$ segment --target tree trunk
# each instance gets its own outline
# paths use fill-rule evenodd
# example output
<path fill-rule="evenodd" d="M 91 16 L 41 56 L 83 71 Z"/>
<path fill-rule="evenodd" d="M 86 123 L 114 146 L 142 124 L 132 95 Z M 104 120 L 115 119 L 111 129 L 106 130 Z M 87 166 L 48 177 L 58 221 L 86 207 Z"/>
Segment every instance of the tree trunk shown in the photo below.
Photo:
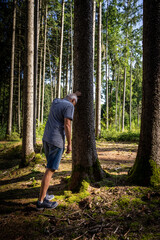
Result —
<path fill-rule="evenodd" d="M 118 109 L 118 99 L 119 85 L 119 70 L 118 68 L 118 73 L 116 87 L 116 103 L 115 116 L 115 124 L 117 130 L 117 125 L 118 113 L 117 115 Z"/>
<path fill-rule="evenodd" d="M 96 88 L 96 137 L 100 137 L 101 127 L 101 29 L 102 11 L 102 4 L 103 3 L 99 2 L 98 20 L 98 34 L 97 51 L 97 71 Z"/>
<path fill-rule="evenodd" d="M 160 36 L 160 1 L 155 0 L 151 1 L 147 0 L 143 2 L 143 11 L 144 13 L 143 22 L 143 84 L 142 114 L 141 121 L 141 127 L 140 140 L 136 160 L 134 165 L 130 172 L 129 180 L 130 180 L 134 183 L 141 185 L 149 185 L 160 186 L 160 126 Z"/>
<path fill-rule="evenodd" d="M 40 60 L 39 75 L 39 82 L 38 86 L 39 84 L 38 89 L 38 108 L 37 106 L 38 114 L 37 112 L 38 118 L 38 127 L 40 123 L 40 116 L 41 102 L 41 85 L 42 71 L 42 47 L 41 49 Z"/>
<path fill-rule="evenodd" d="M 67 96 L 68 92 L 68 84 L 69 86 L 68 81 L 68 74 L 69 60 L 69 54 L 68 54 L 67 58 L 66 69 L 66 88 L 65 93 Z M 69 52 L 69 48 L 68 51 Z"/>
<path fill-rule="evenodd" d="M 132 59 L 129 61 L 131 61 L 130 66 L 130 103 L 129 114 L 130 130 L 131 132 L 132 126 Z M 132 52 L 131 54 L 131 59 L 132 57 Z"/>
<path fill-rule="evenodd" d="M 14 66 L 15 50 L 15 38 L 16 22 L 16 8 L 17 0 L 14 0 L 14 4 L 13 19 L 12 41 L 12 45 L 11 62 L 11 75 L 10 86 L 10 90 L 9 107 L 9 114 L 8 123 L 7 134 L 10 135 L 11 135 L 12 129 L 12 123 L 13 107 L 13 90 L 14 74 Z"/>
<path fill-rule="evenodd" d="M 74 38 L 74 77 L 75 81 L 74 86 L 74 92 L 78 90 L 82 93 L 82 96 L 77 104 L 75 108 L 75 112 L 73 126 L 73 136 L 72 171 L 72 175 L 70 185 L 71 190 L 79 190 L 81 183 L 84 179 L 88 181 L 98 181 L 102 179 L 104 175 L 104 173 L 99 163 L 97 155 L 96 148 L 94 128 L 94 121 L 93 98 L 93 23 L 92 0 L 75 0 Z"/>
<path fill-rule="evenodd" d="M 95 22 L 96 14 L 96 0 L 93 0 L 93 83 L 94 81 L 94 64 L 95 50 L 95 26 L 96 20 Z"/>
<path fill-rule="evenodd" d="M 125 103 L 126 89 L 126 68 L 125 66 L 124 73 L 124 78 L 123 93 L 123 98 L 122 113 L 122 131 L 124 131 L 125 116 Z"/>
<path fill-rule="evenodd" d="M 108 131 L 109 123 L 108 125 L 109 119 L 109 105 L 108 101 L 109 97 L 108 92 L 108 83 L 109 79 L 108 68 L 108 7 L 109 3 L 108 0 L 107 1 L 107 12 L 106 27 L 106 128 Z"/>
<path fill-rule="evenodd" d="M 19 49 L 19 58 L 18 62 L 19 60 L 18 67 L 18 132 L 20 135 L 21 131 L 21 96 L 20 98 L 21 92 L 21 54 Z"/>
<path fill-rule="evenodd" d="M 58 98 L 62 97 L 61 96 L 61 81 L 62 65 L 62 60 L 63 44 L 63 39 L 64 23 L 64 7 L 65 3 L 64 0 L 62 0 L 62 9 L 61 24 L 61 35 L 60 48 L 59 63 L 59 75 L 57 87 L 58 94 Z"/>
<path fill-rule="evenodd" d="M 47 13 L 48 7 L 46 3 L 46 10 L 45 19 L 44 34 L 44 47 L 43 62 L 43 71 L 42 86 L 42 94 L 41 109 L 41 122 L 43 125 L 43 121 L 44 105 L 44 99 L 45 83 L 45 78 L 46 62 L 46 46 L 47 30 Z"/>
<path fill-rule="evenodd" d="M 26 166 L 33 157 L 34 150 L 33 141 L 33 82 L 34 68 L 33 70 L 34 63 L 33 65 L 34 59 L 34 0 L 28 0 L 27 3 L 27 27 L 26 32 L 27 30 L 26 37 L 26 56 L 25 77 L 24 82 L 23 99 L 24 114 L 23 123 L 23 141 L 22 145 L 23 149 L 23 153 L 22 164 Z"/>
<path fill-rule="evenodd" d="M 37 107 L 37 83 L 38 67 L 38 52 L 39 30 L 39 0 L 35 0 L 35 4 L 34 19 L 34 105 L 33 122 L 33 139 L 34 147 L 36 144 L 36 123 Z"/>
<path fill-rule="evenodd" d="M 51 64 L 50 51 L 49 46 L 48 48 L 49 61 L 50 71 L 50 77 L 51 91 L 51 104 L 53 101 L 53 81 L 52 77 Z"/>
<path fill-rule="evenodd" d="M 74 71 L 73 56 L 73 20 L 72 13 L 73 12 L 72 9 L 73 2 L 71 5 L 71 83 L 72 89 L 71 87 L 71 92 L 73 92 L 74 84 Z"/>

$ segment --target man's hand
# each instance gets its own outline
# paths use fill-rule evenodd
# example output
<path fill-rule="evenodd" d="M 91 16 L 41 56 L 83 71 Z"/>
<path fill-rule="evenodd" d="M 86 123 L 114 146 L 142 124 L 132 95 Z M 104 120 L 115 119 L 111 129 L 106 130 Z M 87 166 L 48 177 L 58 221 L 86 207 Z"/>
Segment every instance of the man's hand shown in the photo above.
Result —
<path fill-rule="evenodd" d="M 66 154 L 69 154 L 72 150 L 72 149 L 71 145 L 67 145 L 67 149 Z"/>

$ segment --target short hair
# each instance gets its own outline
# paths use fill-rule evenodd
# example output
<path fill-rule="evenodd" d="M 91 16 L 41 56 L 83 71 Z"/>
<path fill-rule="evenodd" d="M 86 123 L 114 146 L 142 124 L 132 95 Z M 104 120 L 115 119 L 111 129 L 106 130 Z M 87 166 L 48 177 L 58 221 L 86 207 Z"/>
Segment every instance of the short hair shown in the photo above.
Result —
<path fill-rule="evenodd" d="M 70 93 L 72 94 L 69 94 L 65 97 L 69 100 L 70 100 L 74 99 L 76 102 L 77 104 L 78 99 L 76 94 L 74 93 Z"/>

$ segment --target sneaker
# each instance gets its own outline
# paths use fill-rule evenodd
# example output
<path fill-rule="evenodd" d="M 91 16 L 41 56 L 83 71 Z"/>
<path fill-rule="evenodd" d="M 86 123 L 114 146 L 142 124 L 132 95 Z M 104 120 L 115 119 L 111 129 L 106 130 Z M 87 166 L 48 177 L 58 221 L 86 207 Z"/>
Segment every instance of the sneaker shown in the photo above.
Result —
<path fill-rule="evenodd" d="M 47 192 L 46 195 L 45 199 L 50 201 L 51 200 L 54 198 L 54 195 L 49 195 Z"/>
<path fill-rule="evenodd" d="M 38 200 L 36 204 L 37 210 L 43 210 L 45 208 L 49 209 L 53 209 L 57 207 L 58 205 L 58 203 L 56 202 L 51 202 L 46 199 L 44 199 L 44 200 L 41 204 Z"/>

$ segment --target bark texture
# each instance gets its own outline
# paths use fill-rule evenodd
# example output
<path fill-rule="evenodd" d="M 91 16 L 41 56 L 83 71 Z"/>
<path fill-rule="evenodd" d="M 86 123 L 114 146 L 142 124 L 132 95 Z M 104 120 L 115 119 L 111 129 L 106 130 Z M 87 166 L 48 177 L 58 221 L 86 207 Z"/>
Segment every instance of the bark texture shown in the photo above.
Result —
<path fill-rule="evenodd" d="M 42 87 L 42 95 L 41 110 L 41 122 L 43 125 L 43 121 L 44 105 L 44 100 L 45 84 L 45 80 L 46 64 L 46 47 L 47 31 L 47 19 L 48 5 L 46 4 L 45 19 L 44 34 L 44 47 L 43 62 L 43 72 Z"/>
<path fill-rule="evenodd" d="M 101 30 L 102 12 L 102 2 L 99 2 L 98 19 L 98 33 L 97 50 L 97 69 L 96 86 L 96 137 L 100 137 L 101 129 L 101 33 L 102 35 Z"/>
<path fill-rule="evenodd" d="M 74 80 L 75 78 L 74 87 L 74 91 L 79 90 L 82 94 L 80 99 L 75 108 L 75 111 L 73 125 L 73 134 L 72 173 L 70 188 L 73 190 L 78 190 L 83 179 L 86 179 L 90 181 L 96 181 L 102 179 L 104 175 L 104 173 L 100 166 L 97 155 L 96 148 L 94 126 L 93 96 L 93 25 L 92 0 L 75 0 L 74 37 Z"/>
<path fill-rule="evenodd" d="M 64 23 L 64 7 L 65 3 L 64 0 L 62 0 L 62 10 L 61 25 L 61 34 L 60 49 L 59 64 L 59 75 L 57 87 L 58 93 L 58 98 L 62 97 L 61 96 L 61 81 L 62 65 L 62 61 L 63 45 L 63 39 Z"/>
<path fill-rule="evenodd" d="M 7 134 L 10 135 L 11 135 L 12 129 L 12 117 L 13 113 L 12 115 L 13 107 L 13 91 L 14 75 L 14 67 L 15 51 L 15 38 L 16 22 L 16 6 L 17 2 L 18 1 L 14 0 L 14 4 L 13 17 L 13 23 L 12 40 L 12 45 L 11 62 L 11 74 L 10 87 L 10 91 L 9 108 L 9 112 L 8 125 Z"/>
<path fill-rule="evenodd" d="M 143 185 L 147 185 L 151 184 L 156 185 L 158 182 L 160 185 L 160 175 L 158 174 L 160 166 L 160 1 L 155 0 L 151 1 L 147 0 L 143 2 L 143 10 L 144 14 L 143 21 L 143 45 L 144 49 L 143 54 L 143 94 L 142 107 L 141 128 L 140 139 L 137 156 L 135 163 L 130 173 L 129 179 L 138 184 Z"/>
<path fill-rule="evenodd" d="M 33 69 L 34 63 L 33 65 L 34 59 L 34 0 L 28 0 L 27 3 L 27 27 L 26 32 L 27 30 L 26 39 L 26 60 L 24 85 L 23 98 L 23 115 L 24 113 L 23 122 L 23 156 L 22 163 L 23 165 L 27 165 L 29 161 L 33 158 L 34 149 L 33 142 L 33 79 L 34 67 Z"/>

